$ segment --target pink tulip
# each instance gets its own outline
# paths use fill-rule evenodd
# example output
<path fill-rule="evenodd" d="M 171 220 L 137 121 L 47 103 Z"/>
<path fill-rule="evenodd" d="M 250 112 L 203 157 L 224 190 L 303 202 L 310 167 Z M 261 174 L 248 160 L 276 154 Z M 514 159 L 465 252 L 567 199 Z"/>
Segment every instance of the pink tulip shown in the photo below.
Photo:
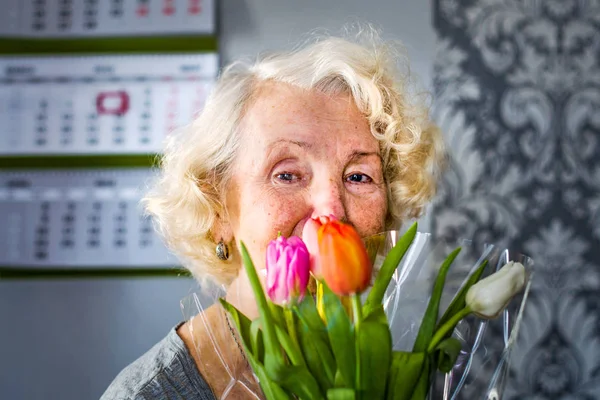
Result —
<path fill-rule="evenodd" d="M 267 294 L 273 303 L 284 306 L 290 304 L 294 304 L 301 301 L 306 291 L 309 279 L 310 269 L 309 253 L 303 241 L 298 236 L 293 236 L 287 239 L 281 236 L 269 243 L 266 253 L 266 265 L 267 275 L 266 280 Z"/>
<path fill-rule="evenodd" d="M 319 250 L 318 237 L 317 233 L 322 225 L 336 219 L 333 215 L 328 216 L 321 216 L 309 219 L 306 222 L 303 229 L 302 239 L 306 246 L 310 255 L 310 269 L 313 275 L 317 279 L 322 279 L 322 272 L 319 254 Z"/>

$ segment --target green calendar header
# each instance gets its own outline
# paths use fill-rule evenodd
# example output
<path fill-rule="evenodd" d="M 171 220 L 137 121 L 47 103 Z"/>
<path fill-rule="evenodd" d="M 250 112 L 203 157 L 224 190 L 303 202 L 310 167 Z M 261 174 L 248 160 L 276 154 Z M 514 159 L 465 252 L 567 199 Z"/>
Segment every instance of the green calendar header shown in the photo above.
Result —
<path fill-rule="evenodd" d="M 50 39 L 40 38 L 20 38 L 16 39 L 0 38 L 0 55 L 36 55 L 79 54 L 123 54 L 172 53 L 183 53 L 216 52 L 218 48 L 217 38 L 213 36 L 177 36 L 148 37 L 105 37 L 83 38 L 54 38 Z"/>

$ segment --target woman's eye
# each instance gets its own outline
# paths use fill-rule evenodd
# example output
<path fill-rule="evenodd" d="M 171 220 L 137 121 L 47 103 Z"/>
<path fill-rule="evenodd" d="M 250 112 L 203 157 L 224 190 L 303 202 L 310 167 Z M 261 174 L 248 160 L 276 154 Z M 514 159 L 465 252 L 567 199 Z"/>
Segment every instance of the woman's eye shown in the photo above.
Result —
<path fill-rule="evenodd" d="M 278 179 L 278 180 L 286 183 L 290 183 L 295 181 L 299 179 L 297 175 L 292 173 L 286 173 L 288 172 L 284 173 L 280 173 L 276 174 L 276 179 Z"/>
<path fill-rule="evenodd" d="M 355 183 L 371 183 L 372 179 L 367 175 L 359 173 L 355 173 L 348 175 L 346 178 L 347 181 Z"/>

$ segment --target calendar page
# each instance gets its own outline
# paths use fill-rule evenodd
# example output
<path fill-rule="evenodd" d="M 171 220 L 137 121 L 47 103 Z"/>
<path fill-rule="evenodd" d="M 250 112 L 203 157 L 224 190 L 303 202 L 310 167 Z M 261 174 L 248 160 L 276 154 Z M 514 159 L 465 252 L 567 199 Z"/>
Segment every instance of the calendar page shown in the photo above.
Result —
<path fill-rule="evenodd" d="M 166 136 L 175 129 L 190 122 L 203 105 L 215 81 L 218 69 L 218 57 L 216 53 L 178 55 L 144 55 L 64 57 L 0 57 L 0 155 L 71 154 L 142 154 L 159 152 Z"/>
<path fill-rule="evenodd" d="M 177 260 L 168 251 L 154 231 L 151 220 L 142 213 L 139 203 L 145 186 L 155 173 L 151 170 L 143 169 L 110 170 L 46 171 L 30 171 L 0 172 L 0 218 L 4 225 L 0 232 L 0 265 L 9 266 L 113 267 L 161 267 L 178 265 Z"/>
<path fill-rule="evenodd" d="M 2 11 L 0 15 L 0 35 L 22 37 L 80 37 L 193 34 L 215 35 L 215 0 L 3 0 Z"/>

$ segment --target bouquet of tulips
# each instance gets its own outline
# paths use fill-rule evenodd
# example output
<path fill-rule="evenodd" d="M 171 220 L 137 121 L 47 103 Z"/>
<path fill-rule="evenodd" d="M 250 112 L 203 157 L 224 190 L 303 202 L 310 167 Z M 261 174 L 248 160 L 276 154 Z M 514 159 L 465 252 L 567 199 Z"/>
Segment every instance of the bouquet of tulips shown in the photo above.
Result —
<path fill-rule="evenodd" d="M 266 296 L 254 266 L 243 243 L 241 247 L 242 258 L 259 307 L 259 317 L 253 322 L 222 298 L 221 303 L 230 314 L 238 330 L 249 362 L 267 399 L 425 399 L 431 386 L 431 379 L 436 369 L 445 372 L 453 368 L 462 345 L 452 334 L 457 324 L 470 313 L 486 319 L 498 316 L 514 295 L 523 288 L 526 278 L 523 264 L 510 262 L 497 272 L 481 279 L 488 262 L 483 262 L 469 277 L 440 318 L 440 301 L 448 269 L 461 250 L 453 250 L 441 265 L 412 351 L 393 351 L 392 337 L 382 302 L 392 276 L 415 237 L 417 225 L 413 224 L 386 256 L 382 266 L 374 278 L 372 264 L 367 248 L 357 233 L 351 226 L 329 217 L 320 217 L 306 222 L 302 237 L 279 237 L 268 245 L 266 259 Z M 311 276 L 317 284 L 314 291 L 307 290 Z M 365 302 L 361 301 L 361 294 L 369 289 Z"/>

